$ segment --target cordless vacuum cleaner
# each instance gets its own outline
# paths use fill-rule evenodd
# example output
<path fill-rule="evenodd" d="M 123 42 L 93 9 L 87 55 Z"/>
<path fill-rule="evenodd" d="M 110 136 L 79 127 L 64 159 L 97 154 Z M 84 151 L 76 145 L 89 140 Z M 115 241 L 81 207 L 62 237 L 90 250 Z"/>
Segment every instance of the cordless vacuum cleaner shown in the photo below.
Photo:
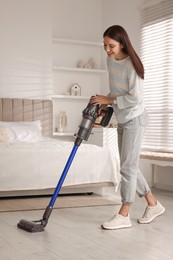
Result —
<path fill-rule="evenodd" d="M 79 127 L 78 133 L 75 136 L 75 141 L 74 146 L 68 159 L 64 169 L 57 185 L 47 208 L 46 208 L 44 213 L 42 219 L 34 221 L 30 221 L 23 219 L 21 219 L 17 225 L 18 227 L 19 228 L 29 232 L 42 232 L 46 226 L 49 218 L 53 209 L 54 204 L 61 188 L 66 176 L 72 162 L 76 153 L 78 148 L 83 140 L 87 141 L 94 125 L 96 120 L 99 115 L 99 105 L 93 105 L 89 103 L 88 103 L 87 107 L 83 110 L 82 115 L 83 113 L 83 118 Z M 113 112 L 113 108 L 111 107 L 107 107 L 103 112 L 104 116 L 102 118 L 101 122 L 99 123 L 98 124 L 104 127 L 107 126 L 111 118 Z"/>

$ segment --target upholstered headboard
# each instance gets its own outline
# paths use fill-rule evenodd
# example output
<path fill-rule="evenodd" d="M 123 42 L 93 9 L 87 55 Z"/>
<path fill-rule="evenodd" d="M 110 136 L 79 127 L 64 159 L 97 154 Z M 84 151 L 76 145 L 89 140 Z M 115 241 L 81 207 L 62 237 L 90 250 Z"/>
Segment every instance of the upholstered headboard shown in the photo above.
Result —
<path fill-rule="evenodd" d="M 51 137 L 53 133 L 53 105 L 51 100 L 24 99 L 10 98 L 0 98 L 0 121 L 28 121 L 41 120 L 42 130 L 42 134 L 47 137 Z"/>

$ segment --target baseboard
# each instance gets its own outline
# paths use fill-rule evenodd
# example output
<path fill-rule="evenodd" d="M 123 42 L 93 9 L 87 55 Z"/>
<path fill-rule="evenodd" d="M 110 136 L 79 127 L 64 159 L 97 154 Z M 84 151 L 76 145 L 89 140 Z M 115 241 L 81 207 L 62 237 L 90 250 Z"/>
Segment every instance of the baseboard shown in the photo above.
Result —
<path fill-rule="evenodd" d="M 116 188 L 115 188 L 112 183 L 108 183 L 104 182 L 106 183 L 101 183 L 85 184 L 68 186 L 62 187 L 59 194 L 67 194 L 86 193 L 94 193 L 100 195 L 101 195 L 103 191 L 107 189 L 113 193 L 113 194 L 117 193 L 115 191 Z M 3 197 L 10 197 L 31 196 L 48 195 L 52 195 L 55 189 L 56 188 L 52 188 L 48 189 L 30 190 L 8 191 L 0 191 L 0 198 Z"/>
<path fill-rule="evenodd" d="M 154 188 L 156 188 L 169 191 L 173 191 L 173 185 L 169 185 L 160 183 L 155 183 L 154 186 Z"/>

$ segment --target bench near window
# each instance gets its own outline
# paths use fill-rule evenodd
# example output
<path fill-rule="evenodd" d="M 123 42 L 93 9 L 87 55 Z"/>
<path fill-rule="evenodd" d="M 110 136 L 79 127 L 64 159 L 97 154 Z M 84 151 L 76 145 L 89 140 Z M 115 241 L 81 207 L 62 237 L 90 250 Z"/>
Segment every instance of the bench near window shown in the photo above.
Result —
<path fill-rule="evenodd" d="M 147 160 L 150 164 L 151 162 L 152 168 L 152 179 L 151 186 L 154 187 L 155 185 L 156 166 L 155 168 L 156 165 L 163 166 L 173 166 L 173 153 L 167 153 L 155 152 L 145 151 L 141 151 L 140 158 L 140 159 L 145 160 Z"/>

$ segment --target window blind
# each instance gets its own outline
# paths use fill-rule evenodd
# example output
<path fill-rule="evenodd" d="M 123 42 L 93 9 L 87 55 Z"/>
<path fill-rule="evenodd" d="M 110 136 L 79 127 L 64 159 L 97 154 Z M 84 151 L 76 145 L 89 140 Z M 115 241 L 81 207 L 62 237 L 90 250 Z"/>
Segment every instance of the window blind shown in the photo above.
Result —
<path fill-rule="evenodd" d="M 148 113 L 148 125 L 145 134 L 142 146 L 142 149 L 147 150 L 165 152 L 173 152 L 173 0 L 166 0 L 145 8 L 140 11 L 141 33 L 141 58 L 143 62 L 145 70 L 145 76 L 143 93 Z"/>

